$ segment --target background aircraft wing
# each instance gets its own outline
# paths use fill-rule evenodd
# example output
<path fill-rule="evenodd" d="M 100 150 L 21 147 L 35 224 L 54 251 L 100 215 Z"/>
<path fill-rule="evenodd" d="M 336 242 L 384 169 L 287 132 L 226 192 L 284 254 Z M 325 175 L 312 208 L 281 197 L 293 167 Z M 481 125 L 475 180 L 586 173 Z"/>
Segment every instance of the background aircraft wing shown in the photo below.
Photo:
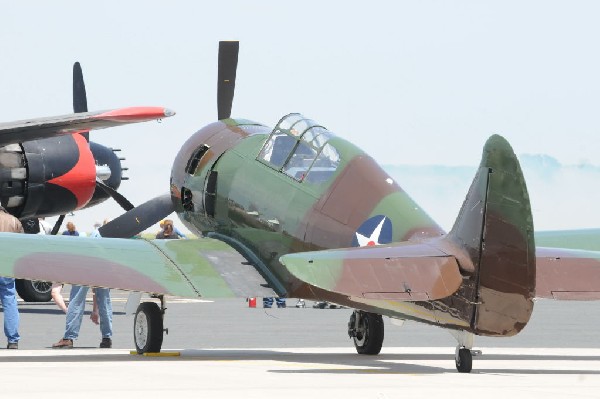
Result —
<path fill-rule="evenodd" d="M 130 107 L 106 111 L 79 113 L 53 117 L 41 118 L 4 123 L 0 123 L 0 146 L 21 142 L 91 130 L 112 127 L 125 124 L 141 122 L 164 118 L 174 115 L 174 111 L 161 107 Z"/>
<path fill-rule="evenodd" d="M 293 275 L 306 283 L 319 288 L 344 295 L 373 299 L 408 301 L 435 300 L 452 295 L 461 285 L 462 279 L 456 259 L 439 250 L 424 244 L 402 243 L 388 246 L 365 247 L 298 253 L 283 256 L 280 260 Z"/>
<path fill-rule="evenodd" d="M 600 251 L 600 229 L 596 228 L 592 228 L 590 229 L 560 230 L 552 231 L 543 231 L 535 233 L 535 239 L 536 245 L 546 247 L 580 249 L 594 251 Z"/>
<path fill-rule="evenodd" d="M 537 247 L 536 252 L 536 298 L 545 298 L 561 300 L 600 300 L 600 252 L 559 248 L 551 248 Z"/>
<path fill-rule="evenodd" d="M 203 297 L 219 298 L 231 297 L 275 296 L 274 292 L 268 288 L 259 273 L 234 250 L 225 244 L 212 239 L 170 240 L 158 240 L 95 238 L 0 233 L 0 275 L 32 280 L 39 280 L 119 289 L 192 298 Z"/>

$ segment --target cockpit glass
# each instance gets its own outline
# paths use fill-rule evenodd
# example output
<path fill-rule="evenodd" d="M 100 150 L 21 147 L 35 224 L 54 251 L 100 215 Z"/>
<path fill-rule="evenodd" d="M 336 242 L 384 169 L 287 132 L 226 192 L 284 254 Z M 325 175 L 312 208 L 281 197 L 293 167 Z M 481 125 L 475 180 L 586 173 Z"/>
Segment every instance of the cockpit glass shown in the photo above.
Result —
<path fill-rule="evenodd" d="M 306 119 L 300 114 L 289 114 L 280 120 L 277 127 L 282 130 L 288 130 L 294 126 L 299 120 Z"/>
<path fill-rule="evenodd" d="M 339 164 L 339 154 L 333 146 L 329 144 L 325 144 L 318 156 L 316 158 L 313 164 L 304 180 L 306 182 L 316 184 L 327 182 L 333 175 Z"/>
<path fill-rule="evenodd" d="M 285 133 L 280 132 L 278 133 L 273 133 L 265 144 L 258 157 L 271 164 L 279 169 L 283 166 L 292 150 L 298 141 L 295 138 Z"/>
<path fill-rule="evenodd" d="M 336 149 L 328 142 L 334 135 L 324 127 L 319 125 L 314 121 L 306 118 L 299 114 L 289 114 L 280 120 L 261 150 L 257 159 L 265 161 L 273 167 L 300 182 L 307 182 L 315 184 L 326 182 L 333 175 L 339 164 L 339 155 Z"/>

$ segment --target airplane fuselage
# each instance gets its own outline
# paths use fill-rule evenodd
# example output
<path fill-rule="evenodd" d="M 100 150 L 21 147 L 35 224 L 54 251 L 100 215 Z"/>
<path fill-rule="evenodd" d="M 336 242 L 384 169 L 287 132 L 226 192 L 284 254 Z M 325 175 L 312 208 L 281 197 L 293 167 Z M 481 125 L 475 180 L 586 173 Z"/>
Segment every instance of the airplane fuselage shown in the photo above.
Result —
<path fill-rule="evenodd" d="M 358 300 L 362 308 L 371 306 L 381 313 L 400 318 L 413 318 L 431 323 L 464 328 L 469 322 L 455 315 L 443 303 L 386 301 L 333 295 L 310 288 L 293 278 L 279 262 L 281 256 L 289 253 L 367 245 L 379 245 L 410 240 L 420 240 L 442 236 L 444 232 L 372 158 L 351 143 L 331 134 L 327 142 L 338 155 L 337 163 L 318 167 L 314 161 L 311 170 L 307 166 L 286 167 L 294 156 L 294 145 L 299 148 L 301 140 L 288 147 L 283 161 L 266 158 L 264 149 L 274 129 L 250 121 L 230 119 L 208 125 L 190 137 L 174 161 L 171 182 L 171 193 L 181 220 L 193 232 L 226 240 L 247 256 L 254 259 L 273 288 L 281 295 L 311 299 L 325 299 L 347 306 L 355 306 Z"/>
<path fill-rule="evenodd" d="M 525 325 L 521 322 L 512 322 L 512 313 L 519 314 L 514 320 L 527 320 L 531 310 L 530 303 L 520 310 L 521 296 L 515 297 L 515 304 L 505 317 L 495 317 L 486 325 L 474 322 L 482 315 L 507 308 L 494 300 L 490 308 L 476 308 L 479 295 L 479 278 L 475 269 L 462 269 L 464 282 L 453 295 L 439 300 L 421 301 L 402 301 L 343 295 L 306 284 L 293 277 L 280 262 L 280 257 L 292 253 L 373 245 L 390 245 L 404 241 L 421 241 L 446 252 L 440 239 L 445 233 L 371 157 L 357 147 L 298 114 L 290 114 L 283 118 L 273 129 L 251 121 L 229 119 L 208 125 L 189 138 L 175 160 L 171 177 L 171 193 L 174 206 L 184 224 L 193 232 L 228 242 L 251 261 L 275 291 L 282 296 L 328 301 L 402 319 L 412 319 L 449 328 L 464 329 L 483 335 L 514 335 Z M 498 298 L 511 302 L 510 296 L 499 293 Z"/>

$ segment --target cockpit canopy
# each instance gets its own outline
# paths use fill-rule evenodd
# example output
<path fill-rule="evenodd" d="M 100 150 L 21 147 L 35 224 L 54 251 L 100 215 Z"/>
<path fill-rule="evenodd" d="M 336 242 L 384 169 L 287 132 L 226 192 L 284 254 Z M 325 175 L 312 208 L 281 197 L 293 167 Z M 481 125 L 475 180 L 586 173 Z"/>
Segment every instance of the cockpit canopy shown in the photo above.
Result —
<path fill-rule="evenodd" d="M 340 158 L 337 150 L 327 142 L 335 135 L 324 127 L 298 113 L 294 113 L 285 116 L 278 122 L 259 154 L 257 159 L 282 172 L 298 181 L 316 184 L 328 181 L 338 167 Z"/>

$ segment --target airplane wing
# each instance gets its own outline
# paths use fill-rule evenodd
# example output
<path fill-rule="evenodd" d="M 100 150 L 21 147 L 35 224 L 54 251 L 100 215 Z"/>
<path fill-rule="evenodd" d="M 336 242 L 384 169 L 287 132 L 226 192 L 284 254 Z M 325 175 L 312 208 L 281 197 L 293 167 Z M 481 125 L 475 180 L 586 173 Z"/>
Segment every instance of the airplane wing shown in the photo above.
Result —
<path fill-rule="evenodd" d="M 600 252 L 559 248 L 551 248 L 537 247 L 536 252 L 536 298 L 543 298 L 561 300 L 600 300 Z"/>
<path fill-rule="evenodd" d="M 86 131 L 111 127 L 131 123 L 141 122 L 164 118 L 174 115 L 174 111 L 161 107 L 129 107 L 106 111 L 79 113 L 53 117 L 41 118 L 4 123 L 0 123 L 0 146 L 4 146 L 9 144 Z"/>
<path fill-rule="evenodd" d="M 600 251 L 600 229 L 592 229 L 561 230 L 536 232 L 535 235 L 535 239 L 536 245 L 546 247 L 561 248 L 580 249 L 594 251 Z"/>
<path fill-rule="evenodd" d="M 387 246 L 361 247 L 336 250 L 328 250 L 290 254 L 279 258 L 283 265 L 297 278 L 313 286 L 329 291 L 349 296 L 373 299 L 404 301 L 418 301 L 439 299 L 452 295 L 460 286 L 463 280 L 457 262 L 454 257 L 428 245 L 405 242 Z"/>
<path fill-rule="evenodd" d="M 270 288 L 264 288 L 267 284 L 254 267 L 229 246 L 216 240 L 206 239 L 178 240 L 156 240 L 96 238 L 0 233 L 0 275 L 32 280 L 38 280 L 127 290 L 192 298 L 205 297 L 217 298 L 234 297 L 276 296 Z"/>

